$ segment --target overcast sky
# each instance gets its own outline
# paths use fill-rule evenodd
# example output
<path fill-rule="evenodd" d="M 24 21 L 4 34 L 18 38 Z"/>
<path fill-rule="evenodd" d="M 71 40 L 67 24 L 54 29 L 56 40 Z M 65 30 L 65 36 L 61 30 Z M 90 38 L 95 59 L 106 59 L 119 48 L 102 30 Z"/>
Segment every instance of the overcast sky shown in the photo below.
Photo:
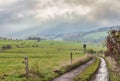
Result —
<path fill-rule="evenodd" d="M 120 20 L 120 0 L 0 0 L 0 32 L 1 36 L 2 34 L 6 35 L 10 33 L 12 33 L 24 31 L 26 30 L 27 31 L 32 30 L 40 32 L 56 32 L 61 31 L 58 33 L 65 31 L 63 32 L 78 31 L 83 31 L 105 26 L 107 26 L 118 25 Z"/>

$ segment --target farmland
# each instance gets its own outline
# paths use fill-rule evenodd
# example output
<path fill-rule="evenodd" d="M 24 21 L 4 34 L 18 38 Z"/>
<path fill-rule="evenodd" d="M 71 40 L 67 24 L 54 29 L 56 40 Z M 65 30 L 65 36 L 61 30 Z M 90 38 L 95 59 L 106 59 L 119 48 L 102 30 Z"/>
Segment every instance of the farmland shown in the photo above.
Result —
<path fill-rule="evenodd" d="M 39 42 L 31 40 L 0 40 L 0 80 L 7 81 L 26 81 L 31 80 L 31 81 L 35 80 L 44 81 L 49 81 L 49 80 L 58 76 L 59 76 L 59 74 L 54 72 L 56 70 L 60 70 L 60 68 L 62 73 L 66 72 L 64 71 L 66 70 L 61 68 L 65 66 L 67 65 L 70 65 L 70 54 L 72 51 L 73 55 L 73 63 L 77 62 L 80 59 L 86 58 L 86 56 L 83 52 L 82 44 L 77 42 L 53 41 L 41 41 Z M 24 62 L 23 64 L 24 58 L 26 55 L 29 59 L 29 68 L 32 73 L 30 78 L 28 78 L 24 77 L 25 72 L 24 68 L 25 68 Z M 97 51 L 104 49 L 102 46 L 98 46 L 89 44 L 88 47 L 88 49 L 92 49 L 93 48 Z M 12 48 L 4 50 L 1 47 L 5 45 L 11 45 Z M 99 50 L 94 48 L 98 47 L 99 49 Z"/>

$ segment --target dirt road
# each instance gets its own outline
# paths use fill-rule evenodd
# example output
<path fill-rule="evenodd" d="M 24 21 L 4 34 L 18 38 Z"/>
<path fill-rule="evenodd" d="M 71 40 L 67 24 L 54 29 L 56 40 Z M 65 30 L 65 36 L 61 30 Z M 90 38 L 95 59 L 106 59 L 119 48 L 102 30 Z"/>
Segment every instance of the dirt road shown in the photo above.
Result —
<path fill-rule="evenodd" d="M 73 78 L 78 75 L 88 66 L 95 60 L 93 58 L 92 60 L 77 68 L 59 77 L 51 81 L 72 81 Z"/>

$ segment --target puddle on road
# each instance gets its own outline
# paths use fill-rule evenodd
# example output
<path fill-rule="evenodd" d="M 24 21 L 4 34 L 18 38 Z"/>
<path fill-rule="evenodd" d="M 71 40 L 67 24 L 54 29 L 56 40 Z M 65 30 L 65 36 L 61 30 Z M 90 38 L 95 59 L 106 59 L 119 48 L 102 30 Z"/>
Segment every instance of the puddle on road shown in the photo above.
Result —
<path fill-rule="evenodd" d="M 94 80 L 95 81 L 109 81 L 109 76 L 108 72 L 107 65 L 104 59 L 100 57 L 101 60 L 100 67 L 98 70 L 98 74 L 97 72 L 96 77 Z"/>

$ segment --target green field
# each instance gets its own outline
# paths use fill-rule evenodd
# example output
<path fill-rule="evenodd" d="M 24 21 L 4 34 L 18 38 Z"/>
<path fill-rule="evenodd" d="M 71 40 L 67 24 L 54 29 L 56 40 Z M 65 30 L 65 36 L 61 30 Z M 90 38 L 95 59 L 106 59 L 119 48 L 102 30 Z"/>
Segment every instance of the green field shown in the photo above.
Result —
<path fill-rule="evenodd" d="M 82 45 L 81 43 L 73 42 L 54 41 L 40 41 L 40 42 L 29 40 L 16 40 L 18 41 L 12 40 L 0 40 L 0 81 L 38 81 L 48 81 L 51 79 L 56 77 L 60 75 L 60 74 L 53 72 L 60 69 L 62 70 L 63 73 L 65 69 L 61 69 L 63 67 L 67 65 L 70 65 L 70 54 L 72 51 L 73 55 L 73 63 L 77 62 L 79 59 L 87 57 L 86 56 L 82 50 L 83 50 Z M 24 76 L 25 72 L 25 69 L 24 71 L 25 66 L 23 62 L 25 56 L 28 56 L 29 60 L 29 68 L 31 72 L 31 77 L 27 78 Z M 88 45 L 88 49 L 94 48 L 94 49 L 98 51 L 98 48 L 103 49 L 102 46 L 90 45 Z M 3 50 L 2 51 L 2 46 L 4 46 L 5 45 L 11 45 L 12 47 L 11 49 Z M 97 49 L 95 48 L 98 47 Z"/>

